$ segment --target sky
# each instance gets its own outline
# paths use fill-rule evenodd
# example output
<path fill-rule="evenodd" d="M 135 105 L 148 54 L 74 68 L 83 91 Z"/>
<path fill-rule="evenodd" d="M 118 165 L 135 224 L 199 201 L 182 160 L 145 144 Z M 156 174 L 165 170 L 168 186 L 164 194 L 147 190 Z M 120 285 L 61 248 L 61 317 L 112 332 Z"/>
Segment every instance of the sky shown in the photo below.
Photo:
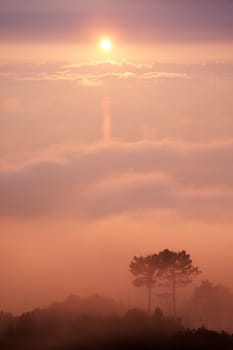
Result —
<path fill-rule="evenodd" d="M 233 261 L 232 251 L 233 207 L 233 98 L 233 0 L 136 0 L 66 1 L 0 0 L 0 257 L 0 274 L 2 278 L 0 293 L 0 309 L 17 313 L 61 299 L 72 293 L 83 295 L 95 293 L 111 296 L 123 302 L 137 303 L 138 292 L 132 286 L 128 266 L 132 256 L 154 253 L 162 249 L 187 250 L 203 272 L 196 283 L 206 278 L 233 288 L 231 273 Z M 104 37 L 112 40 L 112 49 L 108 52 L 101 51 L 99 43 Z"/>

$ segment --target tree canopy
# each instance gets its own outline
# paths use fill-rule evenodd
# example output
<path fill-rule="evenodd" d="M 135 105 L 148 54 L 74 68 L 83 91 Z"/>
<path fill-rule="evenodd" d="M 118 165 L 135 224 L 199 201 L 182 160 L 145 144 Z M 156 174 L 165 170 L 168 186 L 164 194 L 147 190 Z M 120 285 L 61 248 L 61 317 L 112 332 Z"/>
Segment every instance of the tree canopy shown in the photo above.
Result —
<path fill-rule="evenodd" d="M 172 290 L 173 308 L 173 316 L 176 317 L 176 289 L 177 285 L 184 285 L 192 283 L 193 277 L 199 274 L 200 272 L 199 268 L 193 265 L 191 257 L 185 250 L 176 252 L 165 249 L 165 250 L 144 257 L 142 256 L 139 257 L 135 256 L 134 257 L 130 264 L 130 272 L 136 277 L 133 281 L 133 284 L 137 287 L 143 286 L 148 288 L 148 310 L 150 313 L 151 305 L 151 292 L 157 283 L 157 286 L 164 285 L 171 286 Z"/>
<path fill-rule="evenodd" d="M 157 254 L 152 254 L 154 255 L 149 255 L 144 257 L 142 256 L 139 257 L 135 256 L 134 257 L 130 264 L 130 270 L 131 272 L 135 277 L 134 281 L 133 279 L 133 284 L 137 287 L 145 286 L 148 290 L 148 312 L 152 311 L 151 310 L 151 292 L 157 282 L 158 278 L 159 270 L 159 258 Z"/>

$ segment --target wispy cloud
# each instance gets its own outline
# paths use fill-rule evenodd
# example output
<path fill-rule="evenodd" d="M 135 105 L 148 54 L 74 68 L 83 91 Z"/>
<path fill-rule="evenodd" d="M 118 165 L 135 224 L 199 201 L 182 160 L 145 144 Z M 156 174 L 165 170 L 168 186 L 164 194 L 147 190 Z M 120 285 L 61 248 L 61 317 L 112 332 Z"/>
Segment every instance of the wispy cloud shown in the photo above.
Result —
<path fill-rule="evenodd" d="M 137 64 L 123 60 L 119 62 L 111 60 L 104 61 L 96 61 L 78 64 L 60 65 L 49 66 L 41 64 L 31 64 L 27 66 L 26 64 L 14 66 L 15 65 L 1 65 L 0 75 L 2 79 L 11 80 L 38 81 L 59 81 L 63 80 L 68 81 L 77 81 L 80 85 L 87 86 L 98 86 L 109 80 L 131 80 L 129 79 L 145 80 L 172 79 L 189 79 L 190 75 L 183 72 L 176 72 L 154 71 L 153 66 L 144 64 Z"/>
<path fill-rule="evenodd" d="M 147 64 L 130 62 L 125 59 L 119 62 L 112 60 L 94 61 L 70 64 L 64 63 L 52 63 L 34 62 L 18 64 L 13 63 L 9 64 L 0 64 L 0 76 L 2 80 L 55 81 L 76 81 L 85 86 L 96 86 L 100 85 L 105 81 L 113 79 L 117 80 L 128 79 L 148 80 L 177 79 L 183 79 L 198 78 L 198 79 L 215 77 L 222 78 L 233 78 L 233 63 L 216 62 L 197 64 L 186 64 L 166 63 L 156 62 L 153 64 Z"/>

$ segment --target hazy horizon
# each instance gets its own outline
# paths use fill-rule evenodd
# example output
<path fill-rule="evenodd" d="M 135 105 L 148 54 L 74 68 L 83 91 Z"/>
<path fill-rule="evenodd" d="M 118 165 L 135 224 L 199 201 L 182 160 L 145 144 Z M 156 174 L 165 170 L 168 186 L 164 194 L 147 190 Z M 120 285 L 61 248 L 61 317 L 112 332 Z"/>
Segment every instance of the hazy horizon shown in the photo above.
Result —
<path fill-rule="evenodd" d="M 18 313 L 62 299 L 71 294 L 88 295 L 99 293 L 127 303 L 130 294 L 136 304 L 141 294 L 132 285 L 129 264 L 133 256 L 154 253 L 166 248 L 187 251 L 202 272 L 195 285 L 206 279 L 233 289 L 232 271 L 233 261 L 233 164 L 233 98 L 233 2 L 212 0 L 98 1 L 65 1 L 0 0 L 0 244 L 0 275 L 2 279 L 0 291 L 0 309 Z M 101 50 L 100 41 L 105 38 L 111 41 L 112 49 L 108 51 Z"/>

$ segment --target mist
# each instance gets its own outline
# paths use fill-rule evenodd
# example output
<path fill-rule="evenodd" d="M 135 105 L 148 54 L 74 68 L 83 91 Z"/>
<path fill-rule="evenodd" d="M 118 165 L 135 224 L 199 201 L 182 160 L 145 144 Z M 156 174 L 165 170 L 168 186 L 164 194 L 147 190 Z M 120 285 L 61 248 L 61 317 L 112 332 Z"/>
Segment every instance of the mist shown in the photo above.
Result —
<path fill-rule="evenodd" d="M 0 348 L 4 350 L 28 350 L 169 349 L 232 349 L 233 299 L 232 256 L 233 238 L 233 120 L 232 116 L 233 106 L 233 2 L 229 0 L 146 0 L 102 1 L 28 0 L 0 1 L 0 313 Z"/>

